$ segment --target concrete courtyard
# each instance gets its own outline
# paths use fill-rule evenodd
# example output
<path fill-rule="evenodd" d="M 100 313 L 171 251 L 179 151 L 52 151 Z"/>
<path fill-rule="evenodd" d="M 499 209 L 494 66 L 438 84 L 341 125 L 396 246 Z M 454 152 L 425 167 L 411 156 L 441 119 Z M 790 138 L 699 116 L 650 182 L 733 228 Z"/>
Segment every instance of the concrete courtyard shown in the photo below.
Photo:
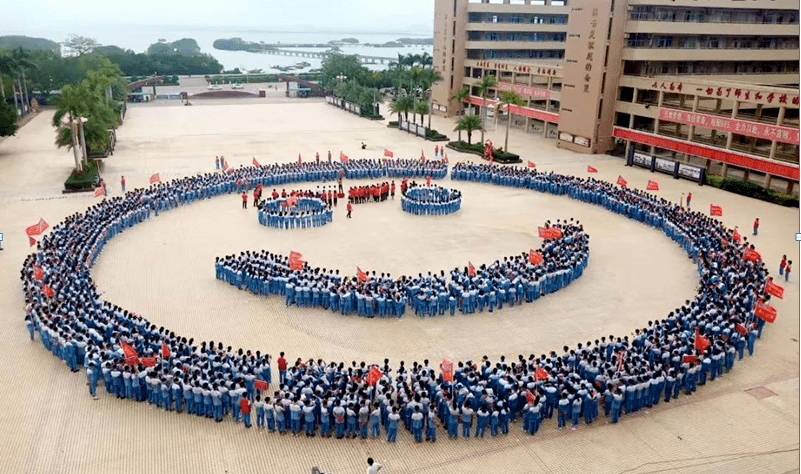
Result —
<path fill-rule="evenodd" d="M 463 192 L 462 211 L 440 218 L 412 216 L 401 211 L 399 201 L 355 206 L 352 219 L 346 220 L 343 202 L 335 210 L 334 223 L 321 228 L 285 231 L 258 226 L 254 210 L 242 210 L 237 195 L 209 200 L 162 214 L 111 240 L 92 273 L 105 298 L 181 335 L 274 354 L 284 350 L 291 362 L 297 357 L 341 361 L 412 361 L 490 357 L 538 354 L 613 334 L 620 337 L 666 314 L 695 295 L 696 269 L 680 248 L 659 232 L 599 208 L 559 197 L 488 185 L 444 181 Z M 25 305 L 19 283 L 19 268 L 30 250 L 24 229 L 42 217 L 52 225 L 98 201 L 91 194 L 61 195 L 61 188 L 73 164 L 71 152 L 55 149 L 52 111 L 43 111 L 16 134 L 0 142 L 0 232 L 5 233 L 0 260 L 0 400 L 0 438 L 4 447 L 0 459 L 3 472 L 116 472 L 309 473 L 313 465 L 333 474 L 364 473 L 368 455 L 383 463 L 385 473 L 744 473 L 795 473 L 799 464 L 799 296 L 797 282 L 785 283 L 785 299 L 773 301 L 780 315 L 758 342 L 755 355 L 737 363 L 733 371 L 690 396 L 624 418 L 616 425 L 581 425 L 577 431 L 557 431 L 555 421 L 546 421 L 537 436 L 523 435 L 519 423 L 499 438 L 450 441 L 441 432 L 438 443 L 418 445 L 402 429 L 397 443 L 280 437 L 227 421 L 221 424 L 108 397 L 102 389 L 96 402 L 88 395 L 83 372 L 74 375 L 39 343 L 29 341 L 23 320 Z M 541 245 L 535 228 L 546 220 L 572 217 L 581 221 L 590 236 L 590 264 L 582 277 L 561 291 L 530 304 L 489 314 L 421 319 L 408 312 L 403 320 L 371 320 L 319 310 L 287 309 L 279 299 L 265 299 L 238 290 L 214 279 L 214 258 L 246 250 L 300 251 L 310 264 L 354 274 L 356 266 L 398 276 L 485 263 Z M 177 100 L 132 105 L 118 136 L 118 149 L 105 162 L 104 175 L 113 196 L 119 194 L 119 177 L 125 174 L 129 188 L 146 186 L 150 175 L 158 172 L 163 180 L 214 170 L 214 155 L 224 155 L 231 166 L 295 161 L 344 152 L 351 158 L 380 158 L 386 147 L 402 158 L 432 157 L 435 144 L 341 111 L 317 99 L 274 99 L 196 101 L 186 108 Z M 798 210 L 784 208 L 625 166 L 610 156 L 579 155 L 556 148 L 554 141 L 512 130 L 508 147 L 543 170 L 585 176 L 587 164 L 599 169 L 598 178 L 610 181 L 624 175 L 630 186 L 644 189 L 648 178 L 659 180 L 663 197 L 677 202 L 682 193 L 693 192 L 693 208 L 724 207 L 723 222 L 747 235 L 754 217 L 761 218 L 760 235 L 753 240 L 765 260 L 775 268 L 784 253 L 797 263 Z M 433 126 L 455 140 L 454 122 L 434 117 Z M 496 145 L 503 145 L 504 128 L 487 133 Z M 448 151 L 451 163 L 478 157 Z M 286 188 L 315 189 L 317 183 Z"/>

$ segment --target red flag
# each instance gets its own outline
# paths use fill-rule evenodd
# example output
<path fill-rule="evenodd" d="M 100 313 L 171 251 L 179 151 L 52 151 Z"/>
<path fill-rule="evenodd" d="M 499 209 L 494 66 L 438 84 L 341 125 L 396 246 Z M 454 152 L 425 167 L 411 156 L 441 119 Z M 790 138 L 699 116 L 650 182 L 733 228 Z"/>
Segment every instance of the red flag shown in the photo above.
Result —
<path fill-rule="evenodd" d="M 296 196 L 289 196 L 284 203 L 286 208 L 287 207 L 293 207 L 297 205 L 298 199 Z"/>
<path fill-rule="evenodd" d="M 340 161 L 344 163 L 345 163 L 349 162 L 349 159 L 347 155 L 346 155 L 342 152 L 340 152 Z"/>
<path fill-rule="evenodd" d="M 225 161 L 224 157 L 222 160 L 222 169 L 223 171 L 227 171 L 229 167 L 229 166 L 226 159 Z"/>
<path fill-rule="evenodd" d="M 525 397 L 527 401 L 529 404 L 533 404 L 535 401 L 535 397 L 531 392 L 530 390 L 526 390 L 525 393 Z"/>
<path fill-rule="evenodd" d="M 722 216 L 723 214 L 722 207 L 715 205 L 710 205 L 710 216 Z"/>
<path fill-rule="evenodd" d="M 588 165 L 587 168 L 587 172 L 590 173 L 597 173 L 598 171 L 597 169 L 593 167 Z"/>
<path fill-rule="evenodd" d="M 733 232 L 732 239 L 735 241 L 733 242 L 740 243 L 741 241 L 741 236 L 739 232 L 737 227 L 736 226 Z"/>
<path fill-rule="evenodd" d="M 50 227 L 44 219 L 40 218 L 40 221 L 36 224 L 33 225 L 26 228 L 26 233 L 29 237 L 42 234 L 46 230 Z"/>
<path fill-rule="evenodd" d="M 139 359 L 137 354 L 135 350 L 127 343 L 122 340 L 120 344 L 124 354 L 125 362 L 128 365 L 135 365 L 139 363 Z"/>
<path fill-rule="evenodd" d="M 626 351 L 624 350 L 620 350 L 617 355 L 617 371 L 620 372 L 623 368 L 626 355 Z"/>
<path fill-rule="evenodd" d="M 449 160 L 447 154 L 446 154 L 444 158 L 441 160 L 445 163 L 449 163 Z"/>
<path fill-rule="evenodd" d="M 476 275 L 476 270 L 472 263 L 470 262 L 468 262 L 468 273 L 470 277 L 475 277 Z"/>
<path fill-rule="evenodd" d="M 538 227 L 538 236 L 543 239 L 548 238 L 548 231 L 549 229 L 545 227 Z"/>
<path fill-rule="evenodd" d="M 442 372 L 443 380 L 447 382 L 453 382 L 454 376 L 454 366 L 453 362 L 447 359 L 443 359 L 440 365 L 440 368 Z"/>
<path fill-rule="evenodd" d="M 363 272 L 357 265 L 357 275 L 358 281 L 367 281 L 367 276 L 365 272 Z"/>
<path fill-rule="evenodd" d="M 684 355 L 682 361 L 683 359 L 683 363 L 697 364 L 699 360 L 697 356 L 693 355 Z"/>
<path fill-rule="evenodd" d="M 653 180 L 648 180 L 647 187 L 646 189 L 650 191 L 659 191 L 659 183 Z"/>
<path fill-rule="evenodd" d="M 302 270 L 303 266 L 302 254 L 298 252 L 292 251 L 291 250 L 288 262 L 291 270 Z"/>
<path fill-rule="evenodd" d="M 255 157 L 252 160 L 252 162 L 253 166 L 258 168 L 262 166 L 258 162 Z"/>
<path fill-rule="evenodd" d="M 299 154 L 298 159 L 298 163 L 302 163 L 302 161 L 300 153 Z"/>
<path fill-rule="evenodd" d="M 535 265 L 539 265 L 543 260 L 542 254 L 538 251 L 536 252 L 532 249 L 530 249 L 529 256 L 529 260 L 531 264 Z"/>
<path fill-rule="evenodd" d="M 616 184 L 620 185 L 621 187 L 625 187 L 627 186 L 627 182 L 623 177 L 619 175 L 618 180 L 617 178 Z"/>
<path fill-rule="evenodd" d="M 768 323 L 773 323 L 777 316 L 777 312 L 776 308 L 764 303 L 760 298 L 757 301 L 755 312 L 756 316 Z"/>
<path fill-rule="evenodd" d="M 743 260 L 757 261 L 761 259 L 761 255 L 755 250 L 749 247 L 745 251 L 743 255 Z"/>
<path fill-rule="evenodd" d="M 237 187 L 241 187 L 243 185 L 243 181 L 242 178 L 238 178 L 240 179 L 237 179 L 236 184 Z"/>
<path fill-rule="evenodd" d="M 376 366 L 372 366 L 366 378 L 367 383 L 372 386 L 375 386 L 381 378 L 383 374 Z"/>
<path fill-rule="evenodd" d="M 32 237 L 29 236 L 29 245 L 32 246 L 36 245 L 37 241 Z"/>
<path fill-rule="evenodd" d="M 431 178 L 430 176 L 426 176 L 426 186 L 431 186 Z"/>
<path fill-rule="evenodd" d="M 149 182 L 150 184 L 161 183 L 160 178 L 158 173 L 154 174 L 149 178 Z"/>
<path fill-rule="evenodd" d="M 96 189 L 94 193 L 94 197 L 100 197 L 104 195 L 104 190 L 102 186 L 97 188 Z"/>
<path fill-rule="evenodd" d="M 534 162 L 530 161 L 528 161 L 527 166 L 529 168 L 536 168 L 536 164 Z"/>
<path fill-rule="evenodd" d="M 384 149 L 384 156 L 387 157 L 392 158 L 394 157 L 394 153 L 391 151 L 387 149 Z"/>
<path fill-rule="evenodd" d="M 224 172 L 229 175 L 230 175 L 234 173 L 235 172 L 234 168 L 230 167 Z"/>
<path fill-rule="evenodd" d="M 768 279 L 766 283 L 765 291 L 766 293 L 776 297 L 776 298 L 783 299 L 784 288 L 780 286 L 773 283 L 772 279 Z"/>
<path fill-rule="evenodd" d="M 709 340 L 704 336 L 699 333 L 698 328 L 695 331 L 695 346 L 699 351 L 703 353 L 711 344 Z"/>
<path fill-rule="evenodd" d="M 165 359 L 170 357 L 171 353 L 168 346 L 167 346 L 166 342 L 162 342 L 161 352 L 161 356 L 164 360 Z"/>
<path fill-rule="evenodd" d="M 156 357 L 142 357 L 141 360 L 141 364 L 146 367 L 155 367 L 157 363 L 157 361 Z"/>
<path fill-rule="evenodd" d="M 43 269 L 39 266 L 34 264 L 33 269 L 34 273 L 34 277 L 36 281 L 40 281 L 43 279 L 44 273 Z"/>
<path fill-rule="evenodd" d="M 558 239 L 562 237 L 562 233 L 560 229 L 552 227 L 550 228 L 538 227 L 538 237 L 545 239 Z"/>
<path fill-rule="evenodd" d="M 537 380 L 547 380 L 549 375 L 544 369 L 539 366 L 538 365 L 535 374 L 536 381 Z"/>
<path fill-rule="evenodd" d="M 424 151 L 421 147 L 421 161 L 426 161 L 426 157 L 425 156 Z"/>
<path fill-rule="evenodd" d="M 746 328 L 746 327 L 739 323 L 738 322 L 735 326 L 735 330 L 739 333 L 744 336 L 746 336 L 748 332 Z"/>
<path fill-rule="evenodd" d="M 49 298 L 53 298 L 54 296 L 54 290 L 48 285 L 42 285 L 41 290 L 43 294 Z"/>
<path fill-rule="evenodd" d="M 266 381 L 256 379 L 254 384 L 256 389 L 260 391 L 265 392 L 268 390 L 269 386 Z"/>
<path fill-rule="evenodd" d="M 721 238 L 721 246 L 725 248 L 726 247 L 728 247 L 729 243 L 725 238 Z"/>

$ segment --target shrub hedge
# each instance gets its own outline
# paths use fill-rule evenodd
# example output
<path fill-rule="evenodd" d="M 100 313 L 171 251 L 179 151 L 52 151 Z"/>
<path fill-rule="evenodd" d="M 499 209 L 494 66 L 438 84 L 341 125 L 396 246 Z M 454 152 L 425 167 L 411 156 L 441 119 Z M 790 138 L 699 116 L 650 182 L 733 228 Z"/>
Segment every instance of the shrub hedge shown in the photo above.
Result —
<path fill-rule="evenodd" d="M 448 137 L 438 132 L 437 130 L 429 129 L 426 134 L 426 138 L 432 141 L 447 141 Z"/>
<path fill-rule="evenodd" d="M 781 205 L 787 207 L 799 207 L 799 198 L 793 195 L 789 195 L 765 188 L 758 184 L 753 182 L 730 178 L 724 178 L 720 176 L 710 175 L 706 175 L 706 184 L 727 191 L 737 194 Z"/>
<path fill-rule="evenodd" d="M 64 184 L 65 189 L 70 190 L 77 190 L 94 189 L 99 179 L 99 161 L 90 160 L 88 163 L 84 163 L 82 172 L 78 172 L 74 169 L 71 174 L 67 179 Z"/>
<path fill-rule="evenodd" d="M 481 143 L 472 144 L 462 141 L 453 141 L 448 143 L 449 147 L 462 151 L 471 153 L 483 156 L 484 147 Z M 521 163 L 522 161 L 518 154 L 495 150 L 493 154 L 494 161 L 505 164 L 516 163 Z"/>

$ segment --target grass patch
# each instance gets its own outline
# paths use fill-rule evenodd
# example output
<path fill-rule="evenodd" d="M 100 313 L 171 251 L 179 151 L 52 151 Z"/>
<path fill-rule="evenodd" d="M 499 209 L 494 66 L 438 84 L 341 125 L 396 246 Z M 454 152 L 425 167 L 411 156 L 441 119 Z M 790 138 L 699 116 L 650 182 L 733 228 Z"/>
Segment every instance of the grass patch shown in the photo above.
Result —
<path fill-rule="evenodd" d="M 713 175 L 706 175 L 706 184 L 720 189 L 726 191 L 776 204 L 787 207 L 799 207 L 799 198 L 795 196 L 786 194 L 765 188 L 758 184 L 753 182 Z"/>

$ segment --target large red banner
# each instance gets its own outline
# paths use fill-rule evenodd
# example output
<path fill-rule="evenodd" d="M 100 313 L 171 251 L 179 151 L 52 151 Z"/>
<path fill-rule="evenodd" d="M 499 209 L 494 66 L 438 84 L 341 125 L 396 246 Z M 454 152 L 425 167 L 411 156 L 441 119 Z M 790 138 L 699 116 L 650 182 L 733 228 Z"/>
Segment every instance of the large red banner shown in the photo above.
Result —
<path fill-rule="evenodd" d="M 689 112 L 665 108 L 659 108 L 659 120 L 701 127 L 705 129 L 736 133 L 741 135 L 797 145 L 799 144 L 799 130 L 793 128 L 741 120 L 721 117 L 700 113 Z"/>
<path fill-rule="evenodd" d="M 495 87 L 497 90 L 504 91 L 513 91 L 522 96 L 540 99 L 549 99 L 551 95 L 550 91 L 546 89 L 541 89 L 529 86 L 515 85 L 507 83 L 497 83 Z"/>
<path fill-rule="evenodd" d="M 799 180 L 799 166 L 780 163 L 739 154 L 728 151 L 659 136 L 652 134 L 616 127 L 613 134 L 617 138 L 628 140 L 638 143 L 659 147 L 665 149 L 721 162 L 780 177 L 797 181 Z"/>
<path fill-rule="evenodd" d="M 509 105 L 509 111 L 513 114 L 529 118 L 532 118 L 552 123 L 559 123 L 559 114 L 552 113 L 526 107 L 522 107 L 513 105 Z M 495 106 L 499 102 L 488 99 L 483 99 L 479 97 L 472 96 L 467 100 L 472 104 L 480 106 Z"/>

